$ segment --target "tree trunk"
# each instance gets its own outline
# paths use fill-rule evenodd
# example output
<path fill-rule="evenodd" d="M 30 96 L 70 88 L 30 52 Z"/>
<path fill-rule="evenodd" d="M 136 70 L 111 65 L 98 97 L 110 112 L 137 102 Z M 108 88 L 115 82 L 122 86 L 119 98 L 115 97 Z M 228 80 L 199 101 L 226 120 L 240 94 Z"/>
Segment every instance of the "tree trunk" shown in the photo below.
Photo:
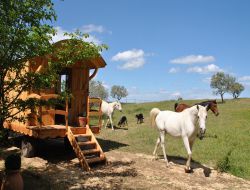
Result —
<path fill-rule="evenodd" d="M 223 94 L 220 94 L 221 96 L 222 103 L 224 103 L 224 101 Z"/>
<path fill-rule="evenodd" d="M 6 143 L 8 140 L 9 132 L 7 128 L 6 130 L 3 126 L 4 121 L 1 117 L 0 120 L 0 135 L 1 137 L 0 142 L 2 143 Z"/>

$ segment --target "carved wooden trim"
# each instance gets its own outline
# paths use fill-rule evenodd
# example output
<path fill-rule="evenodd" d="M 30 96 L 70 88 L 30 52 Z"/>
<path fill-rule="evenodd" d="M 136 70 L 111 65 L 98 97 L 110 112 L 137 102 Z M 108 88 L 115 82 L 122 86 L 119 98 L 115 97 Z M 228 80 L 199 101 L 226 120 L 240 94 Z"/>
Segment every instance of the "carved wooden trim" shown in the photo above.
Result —
<path fill-rule="evenodd" d="M 89 80 L 93 79 L 97 73 L 98 69 L 99 68 L 95 68 L 94 72 L 89 76 Z"/>

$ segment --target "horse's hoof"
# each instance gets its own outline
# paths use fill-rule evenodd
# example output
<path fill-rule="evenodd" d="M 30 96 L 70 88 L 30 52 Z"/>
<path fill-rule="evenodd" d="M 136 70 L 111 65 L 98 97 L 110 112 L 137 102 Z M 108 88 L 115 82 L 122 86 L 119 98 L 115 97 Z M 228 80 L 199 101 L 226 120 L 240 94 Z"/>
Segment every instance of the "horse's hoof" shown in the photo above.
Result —
<path fill-rule="evenodd" d="M 170 167 L 171 166 L 175 165 L 171 160 L 169 163 Z"/>
<path fill-rule="evenodd" d="M 188 168 L 185 167 L 185 173 L 191 173 L 191 171 L 192 171 L 190 167 Z"/>

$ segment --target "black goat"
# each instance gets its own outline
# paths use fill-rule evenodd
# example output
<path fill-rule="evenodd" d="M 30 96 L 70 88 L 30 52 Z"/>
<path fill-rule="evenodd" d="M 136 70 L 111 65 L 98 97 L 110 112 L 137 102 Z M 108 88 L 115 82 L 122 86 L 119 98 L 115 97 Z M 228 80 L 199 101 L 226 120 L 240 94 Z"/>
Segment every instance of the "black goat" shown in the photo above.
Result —
<path fill-rule="evenodd" d="M 144 121 L 144 117 L 142 113 L 139 114 L 138 113 L 135 117 L 137 118 L 137 125 L 139 123 L 140 124 L 144 122 L 143 119 Z"/>
<path fill-rule="evenodd" d="M 121 127 L 121 126 L 124 127 L 126 125 L 128 125 L 126 116 L 122 116 L 119 122 L 118 121 L 118 126 Z"/>

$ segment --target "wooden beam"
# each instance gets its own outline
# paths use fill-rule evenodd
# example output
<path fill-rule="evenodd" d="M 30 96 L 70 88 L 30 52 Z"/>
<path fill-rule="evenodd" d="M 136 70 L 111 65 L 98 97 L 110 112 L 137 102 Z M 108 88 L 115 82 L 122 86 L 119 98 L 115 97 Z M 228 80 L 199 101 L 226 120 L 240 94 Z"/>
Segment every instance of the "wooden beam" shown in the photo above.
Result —
<path fill-rule="evenodd" d="M 89 76 L 89 80 L 90 80 L 95 77 L 96 73 L 97 75 L 98 68 L 95 68 L 94 72 Z"/>

